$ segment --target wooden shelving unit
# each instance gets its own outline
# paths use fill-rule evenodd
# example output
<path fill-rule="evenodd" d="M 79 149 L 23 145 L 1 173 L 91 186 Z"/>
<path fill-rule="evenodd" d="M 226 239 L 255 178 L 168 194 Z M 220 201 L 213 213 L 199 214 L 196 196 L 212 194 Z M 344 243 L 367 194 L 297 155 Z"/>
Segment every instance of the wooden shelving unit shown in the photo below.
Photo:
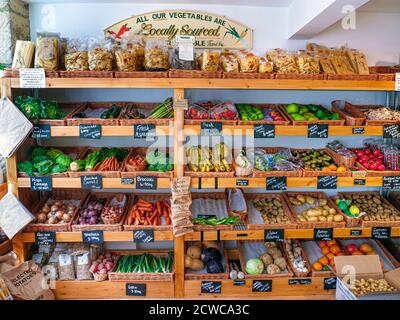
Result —
<path fill-rule="evenodd" d="M 126 284 L 146 284 L 146 298 L 174 298 L 213 299 L 219 298 L 240 299 L 303 299 L 307 298 L 324 299 L 334 299 L 334 290 L 324 290 L 324 278 L 311 278 L 311 284 L 303 285 L 290 285 L 287 278 L 273 279 L 271 292 L 258 293 L 252 291 L 252 280 L 247 279 L 243 285 L 237 285 L 230 279 L 212 280 L 221 282 L 221 294 L 201 294 L 201 280 L 185 280 L 184 253 L 186 241 L 213 240 L 264 240 L 264 230 L 218 231 L 195 232 L 176 239 L 170 231 L 154 231 L 154 241 L 174 241 L 175 266 L 174 266 L 175 278 L 173 282 L 158 281 L 106 282 L 84 281 L 57 281 L 55 292 L 57 299 L 101 299 L 105 298 L 118 299 L 132 298 L 126 295 Z M 396 84 L 392 81 L 344 81 L 310 80 L 190 79 L 155 78 L 148 79 L 85 78 L 47 78 L 45 87 L 49 89 L 94 88 L 108 89 L 121 88 L 140 88 L 169 89 L 174 91 L 174 99 L 184 99 L 186 89 L 302 90 L 372 91 L 394 91 Z M 184 159 L 184 151 L 183 144 L 185 135 L 200 135 L 200 126 L 184 125 L 184 108 L 175 108 L 175 121 L 168 126 L 156 126 L 156 135 L 161 136 L 170 135 L 174 136 L 174 159 Z M 266 188 L 266 178 L 202 178 L 201 189 L 227 188 L 237 187 L 237 180 L 248 180 L 248 188 Z M 20 190 L 30 188 L 30 178 L 18 178 L 16 166 L 17 159 L 14 155 L 7 161 L 8 179 L 11 189 L 17 197 Z M 27 246 L 35 242 L 35 233 L 21 233 L 13 239 L 13 250 L 24 260 Z M 102 135 L 108 137 L 133 136 L 133 126 L 102 126 Z M 275 126 L 276 136 L 307 136 L 307 126 Z M 316 188 L 318 178 L 297 178 L 287 177 L 287 188 Z M 224 126 L 222 134 L 238 136 L 254 136 L 254 127 L 250 126 Z M 333 238 L 352 238 L 350 230 L 361 230 L 361 235 L 356 237 L 371 237 L 371 228 L 337 228 L 333 230 Z M 105 232 L 104 237 L 105 242 L 133 241 L 133 232 L 129 231 Z M 286 229 L 284 238 L 293 239 L 313 239 L 314 229 Z M 51 127 L 51 137 L 79 137 L 79 127 Z M 52 188 L 81 188 L 80 178 L 54 178 Z M 120 178 L 103 178 L 103 189 L 135 189 L 135 185 L 123 185 Z M 12 97 L 12 89 L 19 88 L 19 78 L 1 78 L 1 87 L 4 95 Z M 82 242 L 82 232 L 58 232 L 56 236 L 56 242 Z M 353 136 L 353 127 L 341 126 L 329 126 L 329 136 Z M 383 126 L 367 126 L 361 136 L 383 136 Z M 365 187 L 382 187 L 382 177 L 365 177 Z M 337 187 L 356 187 L 353 177 L 339 178 Z M 169 188 L 170 184 L 169 178 L 158 178 L 157 188 Z M 174 165 L 174 175 L 179 177 L 184 175 L 183 166 Z M 199 189 L 199 179 L 195 177 L 192 181 L 192 189 Z M 400 228 L 392 228 L 392 237 L 400 236 Z"/>

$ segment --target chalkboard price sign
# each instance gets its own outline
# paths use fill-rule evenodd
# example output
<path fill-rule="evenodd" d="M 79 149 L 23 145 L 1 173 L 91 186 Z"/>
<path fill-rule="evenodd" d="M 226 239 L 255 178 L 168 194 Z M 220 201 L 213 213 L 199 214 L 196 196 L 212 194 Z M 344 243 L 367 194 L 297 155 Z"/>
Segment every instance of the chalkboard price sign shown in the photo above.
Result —
<path fill-rule="evenodd" d="M 148 139 L 146 138 L 154 139 L 156 135 L 155 125 L 153 124 L 137 124 L 139 125 L 134 125 L 134 138 L 137 139 Z"/>
<path fill-rule="evenodd" d="M 266 180 L 266 190 L 271 191 L 283 191 L 287 190 L 287 177 L 267 177 Z"/>
<path fill-rule="evenodd" d="M 252 287 L 252 292 L 271 292 L 272 290 L 272 280 L 253 280 Z"/>
<path fill-rule="evenodd" d="M 357 236 L 362 236 L 362 230 L 361 230 L 353 229 L 355 230 L 350 230 L 350 236 L 359 237 Z"/>
<path fill-rule="evenodd" d="M 324 278 L 324 290 L 335 290 L 336 288 L 336 281 L 337 281 L 335 277 L 331 277 L 333 278 Z"/>
<path fill-rule="evenodd" d="M 50 125 L 46 124 L 41 124 L 43 125 L 35 125 L 33 129 L 32 136 L 32 138 L 37 139 L 50 139 L 51 137 L 51 129 Z"/>
<path fill-rule="evenodd" d="M 324 124 L 312 124 L 308 125 L 308 138 L 313 138 L 320 139 L 327 138 L 329 137 L 328 130 L 328 125 Z"/>
<path fill-rule="evenodd" d="M 134 178 L 121 178 L 121 184 L 126 185 L 133 185 L 134 183 Z"/>
<path fill-rule="evenodd" d="M 84 243 L 91 244 L 102 244 L 104 241 L 103 231 L 101 230 L 96 230 L 94 231 L 82 231 L 82 240 Z"/>
<path fill-rule="evenodd" d="M 337 177 L 335 176 L 318 176 L 317 181 L 317 189 L 324 190 L 333 189 L 337 189 Z"/>
<path fill-rule="evenodd" d="M 52 177 L 50 176 L 44 176 L 42 177 L 30 177 L 30 190 L 33 191 L 52 191 Z"/>
<path fill-rule="evenodd" d="M 138 284 L 126 283 L 126 296 L 146 296 L 146 284 Z"/>
<path fill-rule="evenodd" d="M 151 176 L 137 176 L 136 179 L 136 189 L 145 190 L 153 190 L 157 189 L 157 177 Z"/>
<path fill-rule="evenodd" d="M 325 241 L 332 240 L 333 238 L 333 228 L 315 228 L 314 231 L 314 241 Z"/>
<path fill-rule="evenodd" d="M 289 279 L 288 282 L 289 285 L 307 285 L 312 284 L 312 279 Z"/>
<path fill-rule="evenodd" d="M 83 124 L 79 125 L 79 137 L 83 139 L 93 139 L 98 140 L 96 139 L 101 139 L 102 135 L 102 129 L 101 125 L 93 124 Z"/>
<path fill-rule="evenodd" d="M 400 176 L 384 176 L 383 179 L 383 188 L 386 189 L 395 190 L 399 190 L 400 188 Z"/>
<path fill-rule="evenodd" d="M 82 176 L 80 177 L 81 181 L 81 185 L 82 189 L 90 189 L 88 190 L 95 189 L 102 189 L 103 187 L 103 185 L 102 176 L 98 175 L 92 175 L 88 176 Z"/>
<path fill-rule="evenodd" d="M 220 136 L 222 131 L 222 123 L 220 122 L 202 122 L 201 125 L 201 135 L 204 136 Z"/>
<path fill-rule="evenodd" d="M 361 186 L 366 185 L 366 179 L 354 179 L 354 185 L 358 185 Z"/>
<path fill-rule="evenodd" d="M 391 227 L 373 227 L 372 230 L 372 239 L 380 240 L 384 240 L 392 238 L 391 237 Z"/>
<path fill-rule="evenodd" d="M 154 242 L 154 230 L 138 230 L 133 232 L 134 234 L 134 242 L 139 243 L 149 243 Z"/>
<path fill-rule="evenodd" d="M 395 124 L 393 125 L 384 125 L 384 131 L 383 138 L 391 139 L 395 139 L 400 138 L 400 125 Z"/>
<path fill-rule="evenodd" d="M 201 293 L 207 293 L 216 294 L 220 294 L 221 292 L 222 285 L 221 281 L 202 281 L 201 284 Z"/>
<path fill-rule="evenodd" d="M 355 128 L 352 128 L 352 134 L 355 135 L 361 135 L 365 134 L 365 128 L 363 127 L 359 127 Z"/>
<path fill-rule="evenodd" d="M 284 240 L 284 229 L 269 229 L 264 231 L 264 241 L 267 242 L 283 242 Z"/>
<path fill-rule="evenodd" d="M 271 138 L 271 139 L 275 138 L 275 125 L 267 124 L 262 124 L 260 125 L 254 125 L 254 138 L 256 139 Z"/>
<path fill-rule="evenodd" d="M 246 187 L 249 186 L 249 180 L 247 179 L 237 179 L 236 182 L 236 186 L 242 187 Z"/>
<path fill-rule="evenodd" d="M 50 246 L 56 244 L 56 233 L 52 231 L 48 231 L 46 232 L 36 232 L 35 235 L 35 243 L 38 245 Z"/>

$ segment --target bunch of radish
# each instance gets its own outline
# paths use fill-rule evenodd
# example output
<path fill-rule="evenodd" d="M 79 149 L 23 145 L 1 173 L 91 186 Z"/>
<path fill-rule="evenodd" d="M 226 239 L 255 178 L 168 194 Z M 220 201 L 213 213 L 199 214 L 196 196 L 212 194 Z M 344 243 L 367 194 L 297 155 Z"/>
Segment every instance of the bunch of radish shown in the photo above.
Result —
<path fill-rule="evenodd" d="M 92 264 L 90 268 L 90 271 L 94 274 L 98 273 L 101 274 L 107 274 L 107 273 L 112 271 L 115 265 L 117 260 L 117 256 L 110 253 L 105 253 L 107 254 L 99 255 L 98 258 Z"/>

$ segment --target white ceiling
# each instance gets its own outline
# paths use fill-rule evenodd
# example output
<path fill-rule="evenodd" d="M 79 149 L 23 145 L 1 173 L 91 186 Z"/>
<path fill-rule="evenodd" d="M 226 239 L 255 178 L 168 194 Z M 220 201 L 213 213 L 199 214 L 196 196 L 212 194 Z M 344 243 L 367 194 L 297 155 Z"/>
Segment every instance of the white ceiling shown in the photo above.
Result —
<path fill-rule="evenodd" d="M 32 3 L 93 3 L 97 2 L 106 3 L 136 3 L 140 4 L 147 3 L 165 3 L 174 4 L 172 3 L 181 4 L 204 4 L 227 5 L 235 5 L 252 6 L 275 7 L 286 7 L 290 5 L 295 0 L 229 0 L 165 0 L 118 0 L 114 1 L 110 0 L 24 0 L 25 2 Z"/>
<path fill-rule="evenodd" d="M 384 13 L 400 13 L 400 0 L 372 0 L 366 4 L 359 9 L 357 9 L 363 12 Z"/>

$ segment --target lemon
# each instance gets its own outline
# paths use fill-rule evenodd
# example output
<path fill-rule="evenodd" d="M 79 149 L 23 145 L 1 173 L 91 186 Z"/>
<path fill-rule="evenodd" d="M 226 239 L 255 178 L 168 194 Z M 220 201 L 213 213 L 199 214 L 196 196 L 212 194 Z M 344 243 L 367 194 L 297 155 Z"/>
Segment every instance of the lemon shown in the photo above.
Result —
<path fill-rule="evenodd" d="M 360 213 L 360 209 L 356 206 L 354 205 L 350 207 L 350 213 L 355 216 L 356 216 Z"/>

